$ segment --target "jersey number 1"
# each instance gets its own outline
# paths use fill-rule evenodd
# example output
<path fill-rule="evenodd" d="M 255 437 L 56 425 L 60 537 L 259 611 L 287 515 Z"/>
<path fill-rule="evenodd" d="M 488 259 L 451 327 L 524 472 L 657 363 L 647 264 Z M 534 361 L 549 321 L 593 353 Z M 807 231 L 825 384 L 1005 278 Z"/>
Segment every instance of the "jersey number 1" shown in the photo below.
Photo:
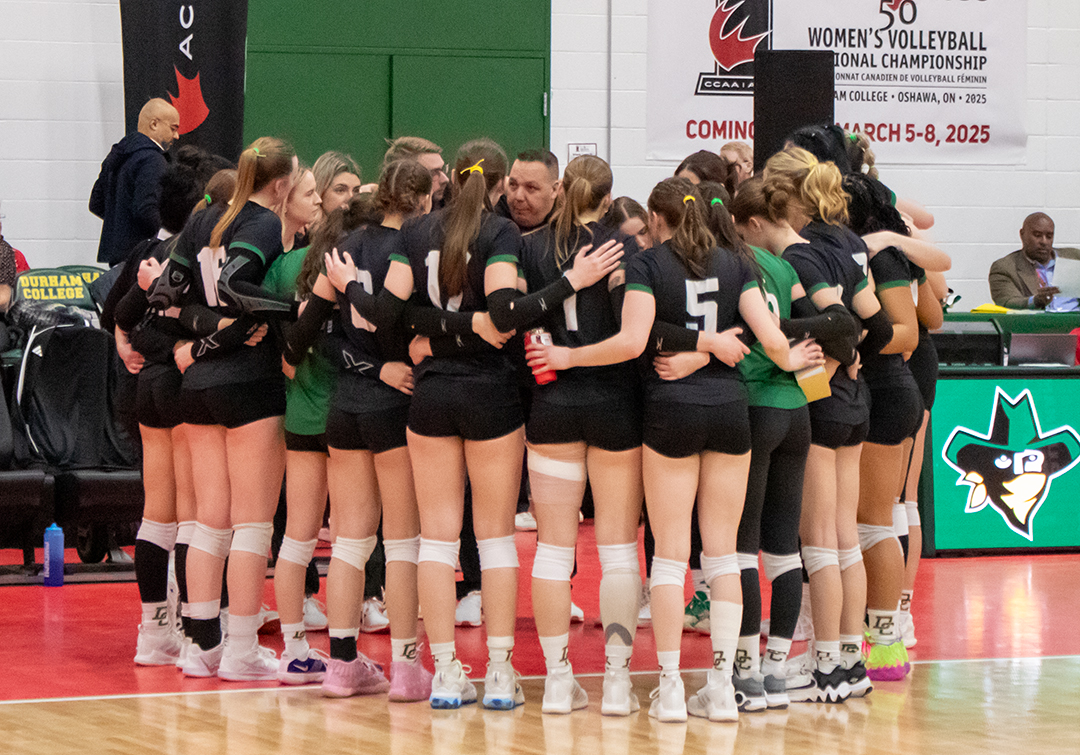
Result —
<path fill-rule="evenodd" d="M 217 290 L 219 278 L 225 263 L 225 250 L 223 246 L 215 248 L 204 247 L 197 253 L 204 295 L 208 306 L 214 307 L 221 306 Z"/>

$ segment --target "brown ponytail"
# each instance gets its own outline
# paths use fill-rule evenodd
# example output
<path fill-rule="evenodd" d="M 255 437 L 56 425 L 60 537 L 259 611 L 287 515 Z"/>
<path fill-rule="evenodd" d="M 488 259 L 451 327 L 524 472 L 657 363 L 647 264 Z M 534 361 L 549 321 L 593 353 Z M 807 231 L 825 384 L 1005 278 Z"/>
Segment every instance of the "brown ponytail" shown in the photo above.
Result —
<path fill-rule="evenodd" d="M 575 250 L 568 248 L 570 236 L 575 225 L 581 225 L 579 218 L 584 213 L 596 210 L 611 192 L 613 181 L 612 173 L 608 164 L 598 157 L 586 155 L 577 157 L 567 165 L 563 178 L 564 196 L 551 221 L 554 230 L 556 261 L 560 268 L 572 257 Z"/>
<path fill-rule="evenodd" d="M 460 148 L 456 157 L 453 179 L 459 190 L 446 212 L 445 233 L 439 268 L 439 285 L 443 296 L 448 298 L 460 294 L 465 286 L 469 247 L 478 238 L 483 211 L 491 209 L 489 193 L 501 183 L 507 174 L 507 158 L 501 147 L 489 139 L 477 139 L 467 143 Z"/>
<path fill-rule="evenodd" d="M 224 207 L 234 192 L 237 180 L 237 171 L 233 169 L 224 169 L 216 172 L 208 181 L 204 188 L 204 196 L 195 206 L 192 212 L 193 215 L 212 206 L 219 206 Z"/>
<path fill-rule="evenodd" d="M 413 159 L 401 159 L 388 164 L 381 175 L 376 195 L 376 201 L 383 213 L 398 214 L 408 217 L 417 212 L 421 207 L 425 196 L 431 193 L 433 184 L 430 171 Z"/>
<path fill-rule="evenodd" d="M 681 178 L 668 178 L 656 185 L 647 200 L 649 210 L 663 217 L 672 231 L 671 247 L 693 275 L 702 278 L 707 274 L 708 259 L 716 245 L 716 240 L 706 225 L 703 207 L 704 202 L 695 186 L 688 180 Z"/>
<path fill-rule="evenodd" d="M 848 221 L 847 205 L 849 198 L 842 186 L 842 177 L 838 168 L 831 162 L 821 162 L 808 151 L 798 147 L 790 147 L 770 157 L 763 173 L 766 196 L 772 191 L 783 192 L 799 202 L 813 218 L 834 225 L 843 225 Z"/>
<path fill-rule="evenodd" d="M 223 235 L 246 204 L 252 194 L 258 191 L 272 181 L 291 174 L 293 170 L 293 160 L 295 153 L 291 146 L 281 140 L 271 137 L 260 137 L 242 152 L 239 159 L 236 186 L 231 198 L 229 207 L 213 229 L 210 241 L 211 248 L 220 246 Z"/>
<path fill-rule="evenodd" d="M 723 186 L 714 182 L 703 182 L 697 187 L 704 202 L 704 213 L 707 226 L 716 239 L 717 244 L 743 257 L 749 262 L 756 264 L 753 252 L 741 238 L 736 230 L 731 214 L 728 209 L 731 201 L 727 191 Z"/>
<path fill-rule="evenodd" d="M 775 224 L 786 221 L 791 195 L 785 188 L 772 187 L 768 192 L 761 175 L 751 177 L 740 184 L 738 194 L 727 204 L 735 224 L 744 225 L 752 218 L 756 216 L 767 220 Z"/>
<path fill-rule="evenodd" d="M 314 231 L 299 274 L 297 278 L 297 291 L 301 300 L 309 296 L 319 275 L 324 269 L 324 256 L 339 244 L 345 236 L 366 223 L 367 217 L 357 208 L 370 202 L 371 194 L 363 194 L 352 198 L 349 204 L 330 213 L 326 218 Z"/>

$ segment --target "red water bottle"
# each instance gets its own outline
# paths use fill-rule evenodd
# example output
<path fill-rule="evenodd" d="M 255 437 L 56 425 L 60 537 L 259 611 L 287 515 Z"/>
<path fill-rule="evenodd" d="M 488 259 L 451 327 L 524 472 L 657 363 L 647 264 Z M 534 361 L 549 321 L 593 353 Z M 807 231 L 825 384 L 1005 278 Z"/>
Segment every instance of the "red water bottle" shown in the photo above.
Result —
<path fill-rule="evenodd" d="M 527 332 L 525 341 L 527 346 L 531 345 L 540 346 L 549 346 L 553 345 L 553 340 L 551 334 L 544 329 L 539 327 L 530 330 Z M 552 382 L 557 379 L 557 372 L 551 368 L 543 372 L 533 374 L 537 385 L 544 385 Z"/>

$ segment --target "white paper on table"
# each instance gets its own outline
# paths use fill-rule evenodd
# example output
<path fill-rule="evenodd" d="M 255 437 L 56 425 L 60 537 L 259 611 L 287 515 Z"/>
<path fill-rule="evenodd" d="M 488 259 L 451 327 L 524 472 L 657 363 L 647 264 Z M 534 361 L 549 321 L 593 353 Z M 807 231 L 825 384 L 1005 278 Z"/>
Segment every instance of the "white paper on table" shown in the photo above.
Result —
<path fill-rule="evenodd" d="M 1059 296 L 1067 298 L 1080 297 L 1080 260 L 1071 259 L 1058 256 L 1055 265 L 1052 281 L 1052 285 L 1060 290 Z"/>

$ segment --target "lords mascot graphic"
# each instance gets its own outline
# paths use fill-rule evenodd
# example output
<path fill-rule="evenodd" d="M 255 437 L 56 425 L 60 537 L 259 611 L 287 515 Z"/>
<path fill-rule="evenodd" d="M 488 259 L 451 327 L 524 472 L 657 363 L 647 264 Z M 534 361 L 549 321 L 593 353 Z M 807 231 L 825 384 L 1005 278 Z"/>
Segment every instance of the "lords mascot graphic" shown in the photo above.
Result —
<path fill-rule="evenodd" d="M 1035 515 L 1049 494 L 1052 481 L 1072 468 L 1080 459 L 1080 435 L 1071 427 L 1065 426 L 1042 434 L 1034 401 L 1029 390 L 1023 390 L 1017 398 L 1011 398 L 998 386 L 995 395 L 995 404 L 988 434 L 984 435 L 963 427 L 955 428 L 944 447 L 943 457 L 961 476 L 957 483 L 970 486 L 965 513 L 977 512 L 989 505 L 994 508 L 1013 531 L 1031 541 Z"/>

